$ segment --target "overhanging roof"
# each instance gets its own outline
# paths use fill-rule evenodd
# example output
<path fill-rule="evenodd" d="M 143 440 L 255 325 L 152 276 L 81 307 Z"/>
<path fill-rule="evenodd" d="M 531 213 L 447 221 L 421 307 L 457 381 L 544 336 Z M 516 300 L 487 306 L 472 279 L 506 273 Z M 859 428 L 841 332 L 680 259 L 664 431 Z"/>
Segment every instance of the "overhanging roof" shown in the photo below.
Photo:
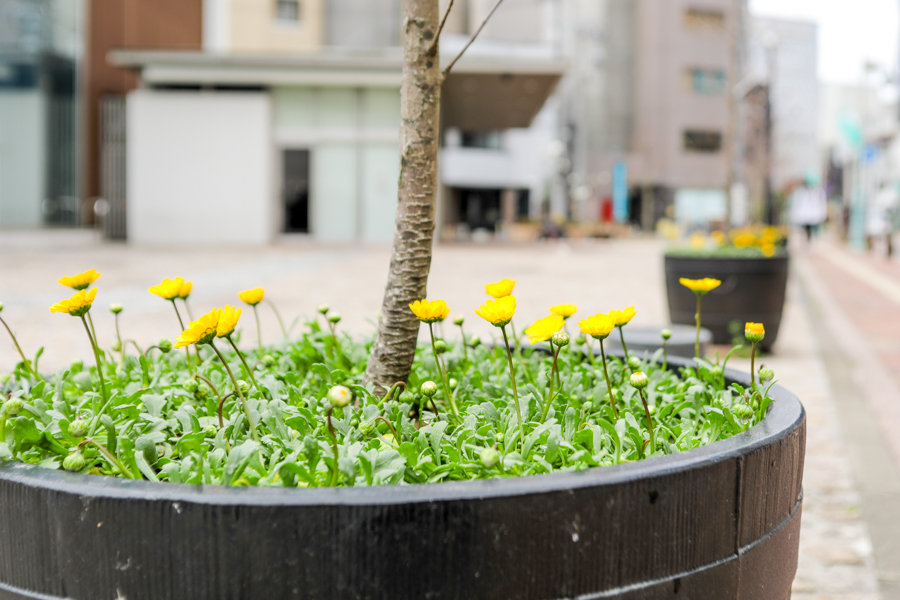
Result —
<path fill-rule="evenodd" d="M 402 56 L 399 47 L 362 52 L 329 48 L 322 52 L 298 55 L 223 54 L 150 50 L 115 50 L 108 55 L 112 65 L 140 70 L 143 82 L 152 85 L 255 86 L 303 85 L 309 86 L 399 87 L 401 82 Z M 458 61 L 443 84 L 443 126 L 470 130 L 502 129 L 529 126 L 555 87 L 565 70 L 565 62 L 554 58 L 511 56 L 494 52 L 466 54 Z M 447 62 L 454 55 L 447 52 L 441 62 Z"/>

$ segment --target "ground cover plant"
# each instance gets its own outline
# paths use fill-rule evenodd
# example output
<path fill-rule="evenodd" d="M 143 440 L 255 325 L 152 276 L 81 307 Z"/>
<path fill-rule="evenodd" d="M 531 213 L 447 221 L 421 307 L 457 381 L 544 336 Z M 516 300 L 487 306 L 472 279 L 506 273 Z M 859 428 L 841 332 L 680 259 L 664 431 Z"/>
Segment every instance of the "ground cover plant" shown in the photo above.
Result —
<path fill-rule="evenodd" d="M 703 232 L 697 232 L 688 237 L 686 244 L 674 246 L 666 250 L 666 254 L 672 256 L 723 258 L 767 258 L 785 255 L 787 240 L 784 230 L 770 226 L 753 225 L 726 231 L 714 230 L 708 235 Z"/>
<path fill-rule="evenodd" d="M 485 287 L 491 299 L 474 312 L 497 327 L 498 335 L 489 344 L 464 332 L 464 318 L 460 313 L 450 320 L 446 302 L 421 300 L 409 308 L 429 328 L 429 341 L 417 347 L 410 377 L 379 396 L 362 383 L 373 341 L 340 331 L 340 315 L 323 305 L 298 337 L 290 339 L 282 324 L 281 341 L 263 346 L 257 322 L 243 330 L 255 343 L 240 344 L 241 308 L 215 309 L 191 322 L 174 343 L 165 339 L 146 349 L 120 336 L 118 304 L 101 325 L 115 328 L 117 340 L 109 350 L 98 347 L 91 311 L 97 291 L 89 287 L 100 275 L 90 272 L 60 281 L 78 292 L 50 309 L 79 318 L 94 351 L 94 364 L 76 362 L 57 373 L 42 376 L 36 360 L 27 359 L 2 317 L 22 359 L 11 373 L 1 375 L 0 457 L 56 469 L 127 478 L 185 483 L 306 487 L 419 483 L 520 476 L 600 467 L 683 451 L 732 436 L 761 421 L 771 401 L 767 391 L 774 374 L 761 367 L 749 388 L 725 381 L 723 371 L 728 358 L 696 359 L 692 366 L 669 370 L 665 346 L 652 355 L 606 356 L 602 340 L 626 326 L 636 312 L 633 307 L 566 323 L 578 309 L 570 304 L 551 307 L 549 316 L 525 328 L 522 339 L 514 334 L 514 281 L 506 280 Z M 180 322 L 191 291 L 191 283 L 175 278 L 149 290 L 172 304 Z M 239 295 L 256 312 L 266 295 L 258 288 Z M 761 324 L 747 323 L 746 334 L 754 348 L 765 332 Z M 686 280 L 685 284 L 701 296 L 714 280 Z"/>

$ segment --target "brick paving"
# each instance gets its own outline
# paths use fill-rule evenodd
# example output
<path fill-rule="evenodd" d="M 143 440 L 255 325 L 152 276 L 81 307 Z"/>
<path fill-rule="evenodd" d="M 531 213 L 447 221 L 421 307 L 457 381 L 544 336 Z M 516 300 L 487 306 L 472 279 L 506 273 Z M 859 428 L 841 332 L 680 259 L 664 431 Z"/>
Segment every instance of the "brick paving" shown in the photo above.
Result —
<path fill-rule="evenodd" d="M 236 291 L 261 284 L 289 322 L 299 315 L 312 315 L 319 302 L 327 302 L 345 316 L 340 326 L 351 332 L 371 333 L 380 303 L 390 252 L 386 246 L 326 246 L 288 242 L 264 248 L 152 249 L 99 243 L 85 232 L 13 234 L 1 232 L 0 243 L 0 301 L 6 302 L 3 316 L 18 333 L 26 352 L 33 353 L 39 344 L 46 346 L 42 369 L 56 369 L 75 358 L 90 359 L 88 343 L 76 320 L 47 312 L 49 305 L 68 295 L 55 279 L 89 268 L 101 270 L 95 320 L 101 342 L 107 345 L 113 340 L 112 320 L 105 308 L 111 301 L 125 304 L 121 319 L 123 334 L 144 346 L 163 336 L 173 338 L 179 332 L 171 307 L 145 290 L 164 277 L 183 276 L 196 282 L 191 300 L 195 314 L 226 303 L 237 303 Z M 765 359 L 779 380 L 803 400 L 809 419 L 800 563 L 793 598 L 807 600 L 872 600 L 881 597 L 868 526 L 861 511 L 860 490 L 848 454 L 848 441 L 842 430 L 843 408 L 829 382 L 829 374 L 817 334 L 821 325 L 811 311 L 806 292 L 794 277 L 791 281 L 783 328 L 773 354 Z M 499 246 L 445 245 L 436 247 L 428 295 L 446 299 L 451 307 L 465 316 L 467 331 L 492 337 L 494 330 L 471 312 L 484 299 L 483 284 L 505 277 L 518 279 L 519 324 L 544 316 L 547 306 L 562 302 L 576 303 L 584 313 L 637 305 L 636 325 L 661 326 L 667 319 L 660 243 L 653 240 L 622 240 Z M 891 314 L 891 306 L 872 289 L 850 296 L 852 274 L 823 262 L 828 259 L 813 252 L 801 257 L 802 279 L 833 299 L 833 309 L 847 313 L 848 327 L 859 328 L 861 344 L 871 344 L 876 355 L 890 364 L 893 343 L 900 339 L 900 331 L 884 324 Z M 267 306 L 260 307 L 264 339 L 272 341 L 278 336 L 278 325 Z M 10 367 L 16 359 L 10 344 L 0 341 L 0 372 Z M 243 320 L 245 344 L 256 336 L 251 319 Z"/>

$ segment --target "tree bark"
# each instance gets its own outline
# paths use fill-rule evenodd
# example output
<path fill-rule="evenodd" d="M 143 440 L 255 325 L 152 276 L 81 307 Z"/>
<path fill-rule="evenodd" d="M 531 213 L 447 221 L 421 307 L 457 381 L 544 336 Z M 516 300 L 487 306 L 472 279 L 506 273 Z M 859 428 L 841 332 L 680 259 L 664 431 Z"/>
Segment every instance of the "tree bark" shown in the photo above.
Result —
<path fill-rule="evenodd" d="M 430 270 L 435 219 L 436 192 L 438 183 L 437 158 L 440 127 L 440 94 L 442 81 L 437 43 L 432 46 L 438 27 L 439 15 L 438 0 L 403 0 L 403 70 L 401 86 L 400 167 L 399 195 L 391 261 L 376 337 L 364 380 L 374 383 L 379 394 L 398 381 L 405 381 L 408 377 L 414 356 L 420 323 L 407 305 L 426 296 L 427 279 Z"/>

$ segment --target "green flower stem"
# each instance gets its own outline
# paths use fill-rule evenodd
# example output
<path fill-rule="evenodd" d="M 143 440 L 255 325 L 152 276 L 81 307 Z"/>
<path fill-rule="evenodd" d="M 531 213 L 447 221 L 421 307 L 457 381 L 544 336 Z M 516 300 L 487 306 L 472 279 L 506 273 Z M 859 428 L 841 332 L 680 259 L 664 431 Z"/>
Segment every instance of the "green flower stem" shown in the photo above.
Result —
<path fill-rule="evenodd" d="M 464 352 L 464 360 L 468 361 L 467 346 L 466 338 L 465 335 L 462 324 L 459 325 L 462 339 L 462 344 Z"/>
<path fill-rule="evenodd" d="M 181 317 L 174 298 L 170 300 L 176 313 L 182 331 L 187 330 Z M 195 374 L 194 373 L 193 366 L 191 360 L 190 350 L 190 346 L 185 346 L 185 351 L 188 365 L 191 375 Z M 202 364 L 202 361 L 199 355 L 199 351 L 195 349 L 197 353 L 198 358 Z"/>
<path fill-rule="evenodd" d="M 603 338 L 597 338 L 599 339 L 601 354 L 601 358 L 604 370 L 604 374 L 608 389 L 608 394 L 610 405 L 614 412 L 614 416 L 618 418 L 618 414 L 613 397 L 612 388 L 608 372 L 607 362 L 603 345 Z"/>
<path fill-rule="evenodd" d="M 88 311 L 86 314 L 87 320 L 90 326 L 90 329 L 92 337 L 96 345 L 98 339 L 96 333 L 94 325 L 92 319 L 92 317 Z"/>
<path fill-rule="evenodd" d="M 514 350 L 518 353 L 520 353 L 519 340 L 516 334 L 514 326 L 512 319 L 510 319 L 509 325 L 511 329 L 511 335 L 514 341 Z"/>
<path fill-rule="evenodd" d="M 230 343 L 237 355 L 240 359 L 249 377 L 259 393 L 260 393 L 263 398 L 265 395 L 260 387 L 242 353 L 238 348 L 235 343 L 230 333 L 226 338 Z"/>
<path fill-rule="evenodd" d="M 8 415 L 4 406 L 2 413 L 0 416 L 0 443 L 5 443 L 5 427 L 8 419 Z"/>
<path fill-rule="evenodd" d="M 224 424 L 221 411 L 221 407 L 223 403 L 223 399 L 218 390 L 212 382 L 206 377 L 202 375 L 198 374 L 194 374 L 193 378 L 200 380 L 204 382 L 209 386 L 216 396 L 218 400 L 219 410 L 219 423 L 220 429 L 224 427 Z"/>
<path fill-rule="evenodd" d="M 446 397 L 453 413 L 454 417 L 459 420 L 459 414 L 455 399 L 450 392 L 447 375 L 441 365 L 438 353 L 437 353 L 434 333 L 433 328 L 433 323 L 429 322 L 428 324 L 436 367 L 439 372 Z"/>
<path fill-rule="evenodd" d="M 92 336 L 85 315 L 81 315 L 81 319 L 91 342 L 92 348 L 97 366 L 98 375 L 100 379 L 102 396 L 104 403 L 107 401 L 108 397 L 106 391 L 105 380 L 102 372 L 102 368 L 100 360 L 99 350 L 97 346 L 96 341 Z M 96 398 L 94 399 L 92 408 L 95 416 L 97 413 Z"/>
<path fill-rule="evenodd" d="M 512 358 L 512 351 L 511 351 L 507 335 L 505 330 L 505 326 L 501 326 L 501 330 L 507 350 L 507 354 L 511 376 L 511 382 L 514 394 L 515 404 L 520 431 L 520 443 L 524 445 L 524 439 L 525 435 L 524 424 L 522 420 L 520 405 L 517 391 L 515 370 Z"/>
<path fill-rule="evenodd" d="M 592 368 L 595 368 L 595 358 L 592 349 L 592 344 L 591 342 L 592 336 L 585 336 L 588 357 Z"/>
<path fill-rule="evenodd" d="M 751 389 L 756 389 L 755 377 L 756 379 L 755 366 L 755 356 L 756 352 L 757 342 L 753 341 L 751 347 Z"/>
<path fill-rule="evenodd" d="M 639 392 L 645 411 L 650 437 L 650 444 L 651 454 L 655 452 L 655 439 L 653 426 L 648 404 L 645 394 L 643 389 L 640 389 Z"/>
<path fill-rule="evenodd" d="M 261 340 L 261 330 L 260 323 L 258 315 L 257 305 L 253 305 L 254 316 L 257 328 L 258 346 L 261 352 L 263 347 Z"/>
<path fill-rule="evenodd" d="M 106 447 L 92 439 L 86 439 L 81 445 L 87 443 L 91 443 L 95 445 L 104 457 L 124 475 L 130 479 L 143 479 L 139 476 L 136 476 L 131 473 Z"/>
<path fill-rule="evenodd" d="M 275 306 L 270 300 L 266 299 L 266 301 L 272 309 L 278 321 L 284 337 L 288 340 L 288 334 L 281 316 L 279 312 Z"/>
<path fill-rule="evenodd" d="M 695 355 L 698 360 L 700 357 L 700 343 L 701 321 L 701 302 L 702 294 L 697 292 L 697 310 L 695 315 L 696 327 Z"/>
<path fill-rule="evenodd" d="M 15 336 L 6 322 L 0 316 L 0 321 L 4 326 L 12 339 L 14 345 L 27 369 L 33 374 L 37 381 L 42 381 L 42 379 L 36 370 L 26 358 Z"/>
<path fill-rule="evenodd" d="M 667 369 L 668 359 L 667 344 L 667 340 L 663 340 L 662 344 L 662 348 L 664 355 L 663 370 L 665 371 L 669 369 Z"/>
<path fill-rule="evenodd" d="M 555 378 L 558 371 L 558 355 L 561 349 L 558 345 L 554 351 L 554 345 L 552 339 L 550 341 L 551 350 L 553 353 L 553 361 L 550 376 L 548 400 L 542 412 L 541 420 L 542 424 L 546 419 L 550 407 L 552 403 Z"/>
<path fill-rule="evenodd" d="M 337 354 L 335 357 L 336 360 L 340 358 L 343 353 L 342 348 L 340 342 L 336 333 L 336 324 L 331 322 L 330 320 L 327 320 L 328 326 L 333 338 L 337 352 Z"/>
<path fill-rule="evenodd" d="M 187 298 L 182 298 L 183 302 L 185 306 L 185 308 L 190 320 L 193 321 L 195 320 L 192 314 L 192 312 L 188 303 Z"/>
<path fill-rule="evenodd" d="M 236 392 L 241 402 L 250 427 L 252 436 L 255 441 L 259 442 L 259 437 L 247 402 L 225 358 L 215 345 L 213 339 L 208 343 L 222 362 L 233 383 Z"/>
<path fill-rule="evenodd" d="M 336 486 L 338 482 L 338 468 L 339 454 L 336 435 L 332 423 L 331 417 L 334 407 L 330 406 L 326 414 L 328 429 L 331 435 L 330 440 L 334 457 L 331 480 L 329 485 L 332 487 Z"/>
<path fill-rule="evenodd" d="M 397 389 L 401 387 L 405 390 L 407 388 L 406 383 L 402 381 L 399 381 L 394 384 L 378 403 L 379 408 L 384 402 L 391 400 L 394 393 Z M 402 393 L 402 391 L 398 393 L 398 398 L 400 393 Z"/>
<path fill-rule="evenodd" d="M 120 358 L 119 369 L 121 369 L 124 364 L 125 356 L 125 347 L 122 341 L 119 328 L 119 312 L 114 315 L 115 328 L 117 340 L 119 344 L 120 350 Z"/>
<path fill-rule="evenodd" d="M 627 366 L 629 356 L 627 346 L 625 342 L 623 331 L 623 326 L 617 325 L 620 334 L 620 338 L 624 353 L 625 357 L 625 362 Z"/>

